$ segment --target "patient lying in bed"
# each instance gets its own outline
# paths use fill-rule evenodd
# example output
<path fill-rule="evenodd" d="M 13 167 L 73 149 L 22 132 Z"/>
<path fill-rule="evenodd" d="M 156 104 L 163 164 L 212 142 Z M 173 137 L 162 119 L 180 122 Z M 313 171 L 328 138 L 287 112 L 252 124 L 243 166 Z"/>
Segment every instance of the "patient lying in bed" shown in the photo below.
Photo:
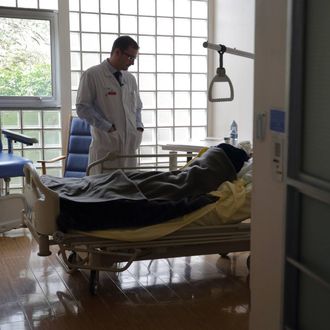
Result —
<path fill-rule="evenodd" d="M 75 229 L 84 230 L 137 227 L 146 226 L 162 222 L 193 211 L 203 206 L 216 201 L 217 197 L 208 195 L 209 192 L 217 189 L 222 182 L 235 180 L 239 171 L 248 157 L 244 151 L 227 144 L 221 144 L 208 150 L 200 157 L 195 160 L 186 169 L 168 172 L 149 171 L 149 172 L 116 170 L 110 173 L 102 174 L 82 178 L 59 178 L 48 176 L 41 176 L 42 182 L 49 188 L 57 192 L 60 198 L 60 215 L 58 219 L 58 224 L 61 230 Z"/>

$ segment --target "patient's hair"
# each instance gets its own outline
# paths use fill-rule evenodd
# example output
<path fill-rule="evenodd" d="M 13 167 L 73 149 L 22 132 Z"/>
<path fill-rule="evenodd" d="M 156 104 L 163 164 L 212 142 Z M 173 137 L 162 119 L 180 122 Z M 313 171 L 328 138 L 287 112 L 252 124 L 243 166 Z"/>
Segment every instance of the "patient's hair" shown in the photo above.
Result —
<path fill-rule="evenodd" d="M 233 146 L 227 143 L 222 143 L 218 145 L 217 146 L 217 147 L 222 149 L 226 154 L 227 156 L 231 161 L 237 173 L 240 171 L 244 164 L 244 162 L 248 161 L 249 157 L 245 151 L 239 148 Z"/>

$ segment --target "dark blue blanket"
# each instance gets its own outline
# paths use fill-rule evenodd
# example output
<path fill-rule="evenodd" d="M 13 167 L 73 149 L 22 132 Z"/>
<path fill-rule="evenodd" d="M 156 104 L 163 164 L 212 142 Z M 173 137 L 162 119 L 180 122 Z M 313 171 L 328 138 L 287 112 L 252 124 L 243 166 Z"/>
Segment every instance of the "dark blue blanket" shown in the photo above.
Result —
<path fill-rule="evenodd" d="M 224 151 L 219 148 L 211 148 L 187 168 L 183 170 L 168 172 L 151 171 L 147 172 L 117 170 L 110 173 L 102 174 L 81 178 L 59 178 L 48 176 L 41 176 L 42 182 L 49 188 L 57 192 L 60 198 L 60 214 L 58 221 L 59 228 L 65 231 L 69 229 L 90 230 L 118 228 L 139 227 L 155 224 L 189 213 L 203 206 L 216 201 L 217 197 L 206 194 L 216 189 L 225 181 L 232 181 L 237 178 L 235 168 Z"/>

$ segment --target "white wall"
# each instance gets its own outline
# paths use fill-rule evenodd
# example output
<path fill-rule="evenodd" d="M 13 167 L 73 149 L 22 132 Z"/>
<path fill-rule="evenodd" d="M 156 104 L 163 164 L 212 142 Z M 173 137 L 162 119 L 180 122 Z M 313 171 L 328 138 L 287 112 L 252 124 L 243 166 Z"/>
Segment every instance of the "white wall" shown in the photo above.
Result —
<path fill-rule="evenodd" d="M 276 108 L 286 111 L 287 54 L 287 0 L 256 0 L 255 66 L 254 99 L 254 116 L 265 112 L 267 116 L 266 122 L 267 126 L 265 140 L 254 140 L 254 176 L 253 180 L 252 213 L 251 274 L 250 278 L 251 298 L 250 330 L 281 330 L 283 283 L 284 231 L 285 195 L 285 183 L 274 180 L 272 171 L 273 149 L 271 144 L 273 136 L 269 129 L 269 109 Z"/>
<path fill-rule="evenodd" d="M 239 140 L 252 140 L 253 114 L 253 78 L 254 60 L 224 53 L 224 65 L 227 74 L 233 83 L 235 96 L 232 102 L 209 103 L 210 115 L 208 135 L 212 136 L 221 137 L 228 136 L 230 125 L 234 119 L 238 124 L 239 134 Z M 214 8 L 212 8 L 215 31 L 210 36 L 209 42 L 217 44 L 223 44 L 228 47 L 254 53 L 254 48 L 255 0 L 214 0 Z M 210 59 L 214 56 L 213 69 L 209 74 L 213 77 L 219 64 L 219 57 L 216 51 L 210 50 L 209 53 Z M 215 92 L 214 97 L 220 96 Z"/>

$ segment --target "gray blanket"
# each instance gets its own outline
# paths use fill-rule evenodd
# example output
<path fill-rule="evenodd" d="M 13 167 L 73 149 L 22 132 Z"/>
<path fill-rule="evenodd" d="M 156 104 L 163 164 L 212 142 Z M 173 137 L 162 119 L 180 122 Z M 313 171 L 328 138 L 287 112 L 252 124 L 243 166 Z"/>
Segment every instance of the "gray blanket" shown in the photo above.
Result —
<path fill-rule="evenodd" d="M 90 229 L 119 228 L 143 226 L 161 222 L 192 211 L 209 203 L 216 201 L 214 197 L 206 194 L 211 191 L 217 189 L 220 184 L 227 180 L 232 181 L 236 178 L 236 172 L 231 162 L 222 149 L 214 147 L 209 149 L 199 158 L 193 161 L 192 165 L 183 170 L 168 172 L 151 171 L 147 172 L 116 170 L 110 173 L 102 174 L 81 178 L 60 178 L 49 176 L 42 176 L 41 180 L 46 186 L 59 194 L 61 213 L 59 220 L 60 225 L 65 229 L 72 228 L 89 230 Z"/>

